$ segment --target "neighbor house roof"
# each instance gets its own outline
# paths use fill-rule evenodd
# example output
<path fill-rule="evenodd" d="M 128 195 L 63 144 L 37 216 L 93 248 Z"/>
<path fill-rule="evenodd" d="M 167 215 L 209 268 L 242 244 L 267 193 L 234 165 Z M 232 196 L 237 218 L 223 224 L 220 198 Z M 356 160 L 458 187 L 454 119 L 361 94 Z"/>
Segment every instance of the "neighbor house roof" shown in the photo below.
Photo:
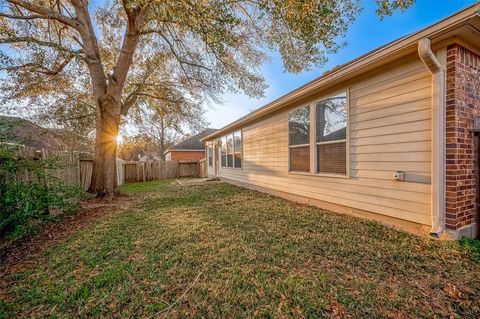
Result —
<path fill-rule="evenodd" d="M 0 115 L 0 142 L 5 142 L 28 146 L 39 149 L 43 148 L 50 149 L 64 150 L 67 146 L 59 135 L 55 130 L 42 127 L 30 121 L 19 117 L 3 116 Z"/>
<path fill-rule="evenodd" d="M 165 151 L 165 154 L 172 151 L 202 151 L 206 148 L 205 147 L 201 141 L 201 139 L 208 135 L 212 134 L 217 130 L 209 128 L 204 131 L 181 142 L 171 147 Z"/>
<path fill-rule="evenodd" d="M 425 28 L 400 38 L 354 59 L 344 64 L 335 67 L 325 72 L 317 78 L 309 82 L 235 121 L 201 139 L 203 141 L 218 137 L 273 112 L 309 97 L 317 92 L 331 88 L 352 78 L 360 75 L 398 59 L 417 52 L 418 41 L 426 37 L 431 40 L 433 48 L 448 44 L 446 41 L 458 42 L 468 47 L 473 47 L 468 43 L 480 43 L 480 3 L 475 3 Z"/>

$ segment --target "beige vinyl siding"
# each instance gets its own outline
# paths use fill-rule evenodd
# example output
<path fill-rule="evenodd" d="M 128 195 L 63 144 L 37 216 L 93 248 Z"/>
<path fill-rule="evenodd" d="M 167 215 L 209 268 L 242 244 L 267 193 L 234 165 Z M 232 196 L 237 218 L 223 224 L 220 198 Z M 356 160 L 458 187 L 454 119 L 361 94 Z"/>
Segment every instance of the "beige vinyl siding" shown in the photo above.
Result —
<path fill-rule="evenodd" d="M 208 176 L 213 176 L 215 175 L 214 168 L 215 167 L 208 167 L 208 171 L 207 172 Z"/>
<path fill-rule="evenodd" d="M 431 191 L 430 186 L 431 164 L 431 80 L 430 75 L 418 59 L 410 59 L 391 67 L 383 69 L 352 82 L 344 89 L 349 89 L 349 178 L 329 177 L 306 174 L 288 173 L 288 111 L 293 108 L 283 110 L 255 123 L 242 128 L 243 136 L 243 166 L 240 170 L 220 168 L 220 176 L 237 181 L 278 191 L 294 194 L 410 221 L 426 225 L 430 224 Z M 392 174 L 397 170 L 406 171 L 407 182 L 393 181 Z M 323 92 L 309 102 L 316 102 L 320 98 L 331 92 Z"/>

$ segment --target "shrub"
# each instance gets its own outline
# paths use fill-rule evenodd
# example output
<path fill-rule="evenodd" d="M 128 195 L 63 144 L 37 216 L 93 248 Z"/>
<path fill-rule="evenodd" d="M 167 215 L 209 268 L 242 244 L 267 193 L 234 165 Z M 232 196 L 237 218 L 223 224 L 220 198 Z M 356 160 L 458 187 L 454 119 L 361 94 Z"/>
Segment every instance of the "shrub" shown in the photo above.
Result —
<path fill-rule="evenodd" d="M 21 151 L 19 146 L 3 142 L 0 138 L 0 238 L 12 238 L 20 236 L 35 227 L 39 222 L 54 218 L 51 213 L 53 207 L 66 212 L 74 212 L 78 207 L 76 199 L 85 195 L 84 191 L 77 186 L 68 184 L 50 174 L 51 169 L 57 169 L 62 167 L 58 158 L 34 158 L 27 156 L 18 156 L 18 152 Z"/>

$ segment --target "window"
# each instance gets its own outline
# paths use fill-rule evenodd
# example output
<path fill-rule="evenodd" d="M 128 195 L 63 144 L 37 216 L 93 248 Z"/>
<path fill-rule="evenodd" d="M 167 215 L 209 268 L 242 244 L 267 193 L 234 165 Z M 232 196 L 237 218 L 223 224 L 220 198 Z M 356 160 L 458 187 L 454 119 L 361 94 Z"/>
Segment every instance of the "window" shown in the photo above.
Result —
<path fill-rule="evenodd" d="M 222 167 L 226 167 L 227 159 L 227 147 L 226 136 L 223 136 L 221 139 L 221 165 Z"/>
<path fill-rule="evenodd" d="M 289 131 L 289 153 L 290 171 L 305 172 L 309 172 L 310 170 L 310 110 L 308 106 L 304 106 L 289 113 L 288 117 Z"/>
<path fill-rule="evenodd" d="M 227 135 L 227 167 L 233 167 L 233 135 L 231 134 L 229 135 Z"/>
<path fill-rule="evenodd" d="M 221 145 L 222 155 L 222 160 L 221 167 L 239 168 L 243 167 L 242 166 L 242 140 L 241 133 L 242 132 L 238 131 L 231 134 L 226 135 L 221 138 L 222 146 Z"/>
<path fill-rule="evenodd" d="M 242 157 L 241 140 L 241 132 L 239 131 L 235 132 L 234 132 L 233 136 L 234 142 L 234 167 L 237 168 L 241 168 Z"/>
<path fill-rule="evenodd" d="M 208 152 L 208 164 L 209 166 L 213 166 L 213 150 L 211 146 L 208 146 L 207 150 Z"/>
<path fill-rule="evenodd" d="M 317 163 L 316 168 L 316 173 L 329 173 L 346 175 L 347 170 L 346 165 L 346 159 L 347 151 L 346 147 L 347 131 L 346 92 L 341 94 L 328 98 L 317 103 L 315 108 L 316 116 L 316 159 Z"/>

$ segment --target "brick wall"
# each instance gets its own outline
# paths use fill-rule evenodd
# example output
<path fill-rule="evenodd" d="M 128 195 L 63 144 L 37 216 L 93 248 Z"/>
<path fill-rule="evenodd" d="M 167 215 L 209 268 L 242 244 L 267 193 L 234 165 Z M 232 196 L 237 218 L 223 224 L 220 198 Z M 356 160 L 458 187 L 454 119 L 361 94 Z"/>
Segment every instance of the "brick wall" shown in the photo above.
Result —
<path fill-rule="evenodd" d="M 170 160 L 199 160 L 205 158 L 205 151 L 172 151 L 170 152 L 171 156 Z"/>
<path fill-rule="evenodd" d="M 480 114 L 480 56 L 466 49 L 458 44 L 454 44 L 447 47 L 447 72 L 446 113 L 446 228 L 454 230 L 476 222 L 476 216 L 473 141 L 473 133 L 474 117 Z"/>

